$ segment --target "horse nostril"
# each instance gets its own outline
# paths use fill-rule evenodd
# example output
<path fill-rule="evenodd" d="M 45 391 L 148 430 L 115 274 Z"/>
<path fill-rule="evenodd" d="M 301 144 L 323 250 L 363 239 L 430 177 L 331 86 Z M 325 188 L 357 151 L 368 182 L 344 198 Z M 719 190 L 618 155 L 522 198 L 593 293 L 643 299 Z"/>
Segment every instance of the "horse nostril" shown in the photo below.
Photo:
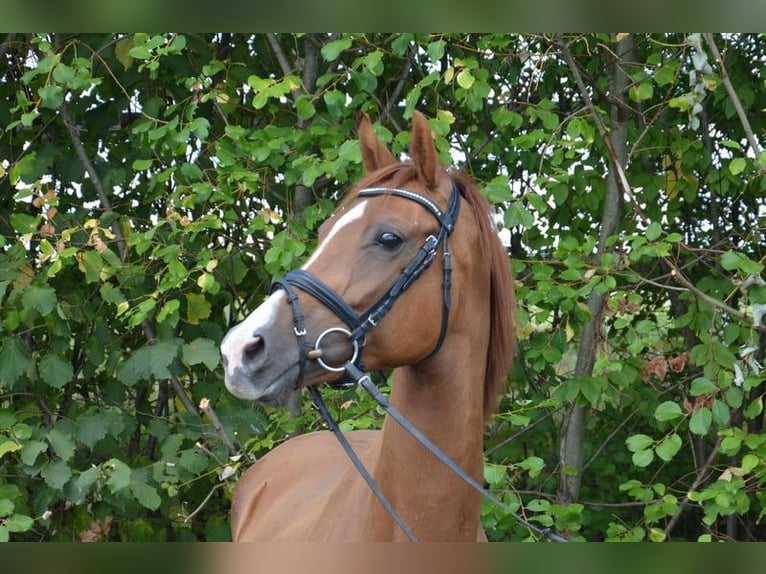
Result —
<path fill-rule="evenodd" d="M 251 341 L 243 348 L 243 363 L 246 365 L 256 360 L 263 351 L 265 346 L 263 338 L 261 336 L 255 335 Z"/>

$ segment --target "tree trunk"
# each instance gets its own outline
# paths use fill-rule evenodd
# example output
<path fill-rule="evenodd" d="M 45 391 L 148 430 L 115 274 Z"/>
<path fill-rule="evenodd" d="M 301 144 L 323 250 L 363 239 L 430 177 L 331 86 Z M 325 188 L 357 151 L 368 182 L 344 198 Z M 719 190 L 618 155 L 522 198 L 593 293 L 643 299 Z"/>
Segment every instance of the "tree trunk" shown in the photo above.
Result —
<path fill-rule="evenodd" d="M 575 502 L 579 496 L 582 480 L 586 423 L 588 407 L 575 400 L 569 408 L 562 426 L 560 449 L 560 461 L 562 469 L 558 495 L 560 504 Z M 627 108 L 620 103 L 630 80 L 625 73 L 625 63 L 634 47 L 631 35 L 624 35 L 614 45 L 614 52 L 606 66 L 608 74 L 611 99 L 607 148 L 611 149 L 614 157 L 610 158 L 624 167 L 627 159 L 627 143 L 628 125 Z M 602 294 L 592 291 L 589 296 L 588 303 L 591 319 L 583 326 L 574 375 L 578 378 L 592 375 L 606 294 Z M 606 239 L 616 232 L 622 212 L 623 191 L 613 167 L 609 172 L 598 246 L 595 263 L 599 263 L 606 250 Z M 570 60 L 570 66 L 574 66 L 574 62 Z"/>

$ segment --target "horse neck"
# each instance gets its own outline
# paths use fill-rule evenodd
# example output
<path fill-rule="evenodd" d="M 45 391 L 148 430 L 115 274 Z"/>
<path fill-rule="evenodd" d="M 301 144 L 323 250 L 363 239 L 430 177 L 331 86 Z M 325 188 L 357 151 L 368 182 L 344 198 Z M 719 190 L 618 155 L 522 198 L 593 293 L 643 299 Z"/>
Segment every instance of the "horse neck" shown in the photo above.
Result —
<path fill-rule="evenodd" d="M 467 472 L 481 483 L 483 471 L 483 437 L 484 423 L 483 402 L 485 367 L 488 339 L 488 313 L 461 313 L 463 320 L 450 323 L 450 332 L 438 354 L 421 364 L 395 369 L 390 400 L 409 420 Z M 402 511 L 406 521 L 422 540 L 476 539 L 479 526 L 480 496 L 433 456 L 392 419 L 386 418 L 380 440 L 379 457 L 375 465 L 376 476 L 397 508 Z M 479 305 L 486 305 L 487 297 L 479 298 Z"/>

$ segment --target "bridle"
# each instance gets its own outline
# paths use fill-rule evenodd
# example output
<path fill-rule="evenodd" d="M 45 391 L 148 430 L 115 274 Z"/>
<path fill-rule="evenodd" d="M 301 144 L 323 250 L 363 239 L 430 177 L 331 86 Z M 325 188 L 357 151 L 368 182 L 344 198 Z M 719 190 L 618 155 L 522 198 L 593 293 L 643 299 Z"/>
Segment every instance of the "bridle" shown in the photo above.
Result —
<path fill-rule="evenodd" d="M 294 331 L 298 340 L 299 352 L 297 385 L 301 384 L 308 361 L 313 359 L 324 369 L 331 372 L 345 372 L 357 384 L 367 391 L 383 409 L 390 416 L 437 458 L 464 481 L 491 501 L 516 518 L 519 523 L 542 537 L 558 542 L 566 542 L 564 538 L 550 531 L 531 524 L 486 490 L 400 413 L 379 390 L 364 369 L 361 356 L 367 332 L 376 326 L 390 310 L 396 301 L 432 264 L 440 244 L 443 246 L 442 255 L 443 276 L 442 285 L 443 299 L 440 335 L 428 358 L 437 353 L 443 344 L 446 335 L 451 304 L 451 283 L 452 263 L 448 240 L 457 222 L 460 206 L 460 193 L 454 181 L 446 212 L 428 197 L 406 189 L 381 187 L 364 188 L 358 193 L 357 198 L 366 198 L 386 195 L 408 199 L 421 205 L 437 219 L 439 226 L 437 233 L 428 236 L 420 249 L 387 290 L 365 311 L 358 313 L 332 289 L 308 271 L 301 269 L 291 271 L 273 283 L 271 290 L 284 289 L 293 314 Z M 417 539 L 371 476 L 330 414 L 317 387 L 312 385 L 308 388 L 317 409 L 357 470 L 394 521 L 412 542 Z M 313 350 L 308 343 L 304 316 L 295 287 L 302 290 L 321 302 L 349 328 L 335 327 L 326 329 L 315 340 Z M 353 347 L 352 356 L 344 365 L 330 365 L 323 359 L 321 345 L 324 338 L 333 332 L 346 335 Z"/>
<path fill-rule="evenodd" d="M 282 288 L 293 313 L 294 330 L 299 346 L 299 366 L 298 385 L 302 380 L 308 360 L 314 360 L 324 369 L 331 372 L 342 372 L 347 370 L 345 365 L 329 365 L 322 356 L 320 343 L 333 332 L 345 335 L 351 343 L 353 348 L 350 363 L 362 370 L 362 352 L 367 332 L 378 324 L 381 319 L 388 313 L 396 301 L 432 264 L 440 243 L 443 247 L 442 257 L 443 269 L 443 299 L 441 329 L 436 345 L 427 357 L 433 356 L 440 349 L 446 335 L 451 304 L 451 282 L 452 264 L 448 241 L 459 215 L 460 195 L 457 186 L 453 181 L 452 190 L 446 212 L 442 211 L 437 204 L 428 197 L 406 189 L 381 187 L 364 188 L 358 193 L 357 198 L 367 198 L 385 195 L 403 198 L 420 204 L 438 220 L 439 228 L 437 232 L 428 236 L 419 250 L 393 283 L 365 311 L 358 313 L 337 293 L 311 273 L 303 269 L 292 270 L 272 284 L 272 291 Z M 312 350 L 308 342 L 303 313 L 295 287 L 307 293 L 327 307 L 327 308 L 348 327 L 333 327 L 324 331 L 316 339 Z"/>

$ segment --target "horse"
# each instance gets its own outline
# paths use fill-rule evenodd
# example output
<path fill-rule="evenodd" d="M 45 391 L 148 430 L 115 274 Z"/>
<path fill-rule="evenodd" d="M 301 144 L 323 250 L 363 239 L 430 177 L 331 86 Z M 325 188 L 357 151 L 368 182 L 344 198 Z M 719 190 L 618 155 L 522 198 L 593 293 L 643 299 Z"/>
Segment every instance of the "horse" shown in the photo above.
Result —
<path fill-rule="evenodd" d="M 358 133 L 364 176 L 347 191 L 335 213 L 320 226 L 317 247 L 301 268 L 288 273 L 259 307 L 226 334 L 221 345 L 227 390 L 237 397 L 271 406 L 282 406 L 295 390 L 342 378 L 345 363 L 355 363 L 370 372 L 392 368 L 390 402 L 423 433 L 477 481 L 483 482 L 483 438 L 485 422 L 496 409 L 515 354 L 515 296 L 509 258 L 498 236 L 489 205 L 472 179 L 463 171 L 446 167 L 439 159 L 427 118 L 418 111 L 413 113 L 408 160 L 398 161 L 376 134 L 366 113 L 359 118 Z M 231 508 L 231 532 L 234 541 L 400 541 L 408 538 L 365 483 L 329 430 L 291 437 L 249 467 L 235 486 Z M 384 495 L 420 541 L 485 541 L 480 522 L 481 495 L 462 481 L 387 415 L 380 430 L 355 430 L 344 434 Z"/>

